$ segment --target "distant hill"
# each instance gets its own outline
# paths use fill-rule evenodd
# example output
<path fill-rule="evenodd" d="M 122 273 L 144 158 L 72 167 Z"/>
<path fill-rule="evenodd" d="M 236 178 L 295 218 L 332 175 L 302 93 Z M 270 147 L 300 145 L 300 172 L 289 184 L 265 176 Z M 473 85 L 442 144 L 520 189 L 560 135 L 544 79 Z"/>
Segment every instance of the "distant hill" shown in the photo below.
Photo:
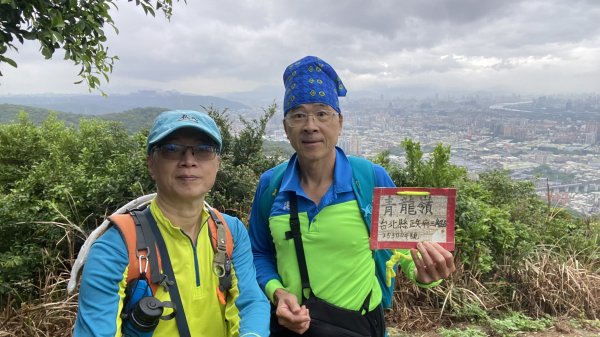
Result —
<path fill-rule="evenodd" d="M 144 128 L 149 129 L 152 125 L 152 123 L 156 116 L 162 112 L 168 110 L 164 108 L 147 107 L 145 108 L 137 108 L 118 113 L 113 113 L 100 116 L 96 116 L 99 118 L 110 120 L 118 121 L 122 123 L 126 130 L 130 133 L 134 133 Z"/>
<path fill-rule="evenodd" d="M 86 115 L 100 115 L 120 112 L 141 107 L 161 107 L 166 110 L 173 109 L 190 109 L 203 111 L 202 106 L 207 107 L 212 106 L 220 109 L 239 110 L 250 109 L 250 107 L 236 101 L 213 96 L 205 96 L 184 94 L 176 92 L 142 91 L 125 95 L 111 94 L 106 97 L 95 95 L 26 95 L 0 96 L 0 103 L 16 105 L 22 105 L 50 110 L 67 112 Z"/>
<path fill-rule="evenodd" d="M 134 133 L 145 128 L 149 129 L 154 118 L 161 112 L 168 109 L 151 107 L 133 109 L 118 113 L 107 114 L 98 116 L 94 116 L 57 111 L 27 106 L 4 104 L 0 104 L 0 124 L 7 123 L 16 122 L 18 113 L 22 110 L 28 113 L 29 118 L 34 124 L 39 125 L 48 118 L 50 113 L 55 112 L 59 120 L 65 121 L 69 124 L 77 126 L 81 118 L 94 118 L 117 121 L 122 123 L 126 130 L 130 133 Z"/>
<path fill-rule="evenodd" d="M 148 107 L 144 108 L 137 108 L 118 113 L 114 113 L 97 116 L 69 113 L 27 106 L 6 104 L 0 104 L 0 124 L 13 123 L 17 121 L 17 116 L 20 111 L 24 111 L 28 113 L 29 118 L 35 125 L 39 125 L 48 118 L 50 113 L 56 113 L 58 119 L 66 122 L 77 127 L 80 119 L 102 119 L 116 121 L 122 123 L 127 132 L 132 134 L 143 129 L 150 129 L 152 123 L 156 116 L 167 109 L 163 108 Z M 290 156 L 294 151 L 289 142 L 279 141 L 272 141 L 266 140 L 263 145 L 263 149 L 267 155 L 277 155 Z"/>
<path fill-rule="evenodd" d="M 0 104 L 0 124 L 11 123 L 16 122 L 18 113 L 22 110 L 28 113 L 30 119 L 34 124 L 38 125 L 42 122 L 47 119 L 52 110 L 22 105 L 4 104 Z M 78 120 L 82 117 L 87 117 L 83 115 L 71 113 L 67 113 L 60 111 L 55 111 L 59 120 L 63 120 L 71 124 L 76 125 L 78 124 Z"/>

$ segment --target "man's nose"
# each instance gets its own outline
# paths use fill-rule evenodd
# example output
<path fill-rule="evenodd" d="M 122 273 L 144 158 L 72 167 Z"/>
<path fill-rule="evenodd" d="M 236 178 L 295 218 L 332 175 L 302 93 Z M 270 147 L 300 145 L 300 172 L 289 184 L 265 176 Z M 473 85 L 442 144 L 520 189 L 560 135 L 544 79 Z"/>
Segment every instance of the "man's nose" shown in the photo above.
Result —
<path fill-rule="evenodd" d="M 316 129 L 317 125 L 317 120 L 315 115 L 313 114 L 308 114 L 307 117 L 307 119 L 304 126 L 305 129 Z"/>
<path fill-rule="evenodd" d="M 181 158 L 182 162 L 186 164 L 195 163 L 196 161 L 192 147 L 187 147 L 184 151 Z"/>

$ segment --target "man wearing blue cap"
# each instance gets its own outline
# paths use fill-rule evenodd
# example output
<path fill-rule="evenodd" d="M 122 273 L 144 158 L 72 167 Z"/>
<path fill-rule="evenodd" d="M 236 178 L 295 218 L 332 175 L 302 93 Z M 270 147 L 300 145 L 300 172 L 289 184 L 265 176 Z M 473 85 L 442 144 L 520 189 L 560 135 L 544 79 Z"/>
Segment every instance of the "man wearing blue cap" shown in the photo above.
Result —
<path fill-rule="evenodd" d="M 259 283 L 273 304 L 271 336 L 369 336 L 378 337 L 386 335 L 383 307 L 390 307 L 393 287 L 386 287 L 381 271 L 385 269 L 385 258 L 390 256 L 388 251 L 371 252 L 369 245 L 370 206 L 373 187 L 394 187 L 394 183 L 382 167 L 361 158 L 347 157 L 336 144 L 344 123 L 337 97 L 346 95 L 347 90 L 336 72 L 328 63 L 317 57 L 307 56 L 287 67 L 283 76 L 285 88 L 283 126 L 290 143 L 296 152 L 289 161 L 267 171 L 261 176 L 253 204 L 249 231 Z M 418 250 L 411 250 L 412 259 L 405 259 L 400 263 L 403 271 L 415 284 L 426 287 L 437 285 L 455 269 L 452 254 L 437 244 L 426 242 L 418 245 Z"/>
<path fill-rule="evenodd" d="M 135 219 L 135 229 L 131 230 L 111 215 L 113 224 L 92 246 L 81 280 L 78 312 L 73 336 L 184 336 L 191 337 L 240 336 L 269 337 L 269 303 L 257 283 L 248 234 L 240 220 L 212 209 L 205 201 L 205 197 L 214 184 L 219 167 L 222 142 L 219 130 L 213 119 L 204 113 L 177 110 L 164 112 L 157 117 L 147 139 L 147 168 L 157 187 L 156 195 L 144 211 L 133 211 L 125 219 Z M 148 237 L 155 237 L 159 260 L 154 252 L 154 245 Z M 154 273 L 160 270 L 159 283 L 155 284 Z M 129 277 L 140 269 L 134 280 Z M 145 286 L 139 295 L 140 283 Z M 157 260 L 160 266 L 152 267 Z M 145 239 L 140 248 L 139 240 Z"/>

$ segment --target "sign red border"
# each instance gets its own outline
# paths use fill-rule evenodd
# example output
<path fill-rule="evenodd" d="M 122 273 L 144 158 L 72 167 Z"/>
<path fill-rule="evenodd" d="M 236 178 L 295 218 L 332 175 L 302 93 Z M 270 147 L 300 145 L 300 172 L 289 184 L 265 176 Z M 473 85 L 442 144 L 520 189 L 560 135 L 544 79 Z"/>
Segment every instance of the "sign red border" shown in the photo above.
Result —
<path fill-rule="evenodd" d="M 373 193 L 372 217 L 371 222 L 370 245 L 371 249 L 405 249 L 416 248 L 417 242 L 383 241 L 378 241 L 378 225 L 380 202 L 382 196 L 397 195 L 397 192 L 409 191 L 418 192 L 427 192 L 432 196 L 447 196 L 448 204 L 446 218 L 447 223 L 446 232 L 446 242 L 437 242 L 441 246 L 450 251 L 454 250 L 455 244 L 454 240 L 455 226 L 456 188 L 432 188 L 410 187 L 400 187 L 398 188 L 375 188 Z"/>

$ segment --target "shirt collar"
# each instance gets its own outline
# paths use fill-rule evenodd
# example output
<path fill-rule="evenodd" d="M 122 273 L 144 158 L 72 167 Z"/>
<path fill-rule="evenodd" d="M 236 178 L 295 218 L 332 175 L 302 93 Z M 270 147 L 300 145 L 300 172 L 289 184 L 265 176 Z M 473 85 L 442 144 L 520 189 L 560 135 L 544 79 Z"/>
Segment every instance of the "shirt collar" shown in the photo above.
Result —
<path fill-rule="evenodd" d="M 334 170 L 333 183 L 334 193 L 340 193 L 352 191 L 352 168 L 348 159 L 342 149 L 336 146 L 336 156 Z M 300 180 L 300 170 L 297 155 L 295 152 L 289 161 L 281 182 L 280 191 L 294 191 L 298 192 L 301 191 Z"/>
<path fill-rule="evenodd" d="M 159 226 L 165 229 L 170 233 L 181 233 L 181 229 L 178 227 L 173 225 L 169 219 L 165 216 L 158 206 L 156 200 L 156 196 L 151 202 L 150 206 L 149 206 L 152 213 Z M 211 216 L 208 210 L 204 205 L 202 212 L 200 228 L 201 230 L 203 223 Z"/>

